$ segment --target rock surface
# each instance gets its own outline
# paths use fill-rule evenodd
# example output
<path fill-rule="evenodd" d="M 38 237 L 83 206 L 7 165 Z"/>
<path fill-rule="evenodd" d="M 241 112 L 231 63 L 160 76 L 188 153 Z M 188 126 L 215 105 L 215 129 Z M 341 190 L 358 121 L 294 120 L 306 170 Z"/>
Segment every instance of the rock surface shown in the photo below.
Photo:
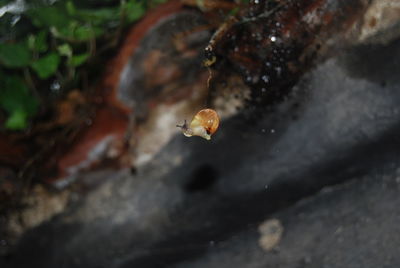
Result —
<path fill-rule="evenodd" d="M 266 253 L 257 243 L 259 236 L 255 225 L 227 240 L 209 247 L 205 255 L 193 261 L 184 262 L 174 267 L 282 267 L 398 267 L 400 263 L 398 248 L 400 240 L 400 228 L 398 224 L 400 217 L 398 207 L 400 203 L 400 175 L 399 162 L 396 161 L 378 168 L 372 169 L 370 173 L 360 177 L 354 177 L 353 181 L 344 185 L 326 188 L 315 197 L 303 200 L 294 206 L 272 216 L 281 220 L 286 230 L 278 246 L 274 251 Z"/>
<path fill-rule="evenodd" d="M 108 179 L 85 196 L 73 201 L 67 211 L 27 233 L 21 240 L 14 253 L 0 260 L 0 267 L 275 267 L 400 267 L 398 248 L 400 241 L 399 180 L 400 82 L 399 70 L 400 44 L 398 40 L 386 45 L 362 46 L 344 52 L 320 65 L 308 74 L 298 83 L 290 97 L 267 114 L 263 111 L 243 114 L 223 121 L 219 131 L 210 142 L 199 139 L 187 139 L 181 135 L 175 136 L 151 162 L 132 175 L 126 170 L 116 174 L 107 174 Z M 272 252 L 265 252 L 259 246 L 258 225 L 269 218 L 278 218 L 284 229 L 282 237 Z"/>

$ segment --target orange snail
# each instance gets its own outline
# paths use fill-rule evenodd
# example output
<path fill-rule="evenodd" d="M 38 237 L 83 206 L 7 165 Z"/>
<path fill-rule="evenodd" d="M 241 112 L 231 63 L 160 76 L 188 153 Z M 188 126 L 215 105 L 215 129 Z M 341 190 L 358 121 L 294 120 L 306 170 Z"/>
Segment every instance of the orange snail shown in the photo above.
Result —
<path fill-rule="evenodd" d="M 210 140 L 212 135 L 217 131 L 219 124 L 219 117 L 215 110 L 209 109 L 203 109 L 198 112 L 193 118 L 189 125 L 186 121 L 186 119 L 183 125 L 176 125 L 181 128 L 184 135 L 188 137 L 195 136 L 199 136 L 208 140 Z"/>

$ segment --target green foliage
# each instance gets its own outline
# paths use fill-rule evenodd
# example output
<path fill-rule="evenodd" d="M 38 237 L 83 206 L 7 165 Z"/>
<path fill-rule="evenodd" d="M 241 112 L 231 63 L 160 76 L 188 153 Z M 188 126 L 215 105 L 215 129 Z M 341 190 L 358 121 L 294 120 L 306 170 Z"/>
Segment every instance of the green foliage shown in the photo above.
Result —
<path fill-rule="evenodd" d="M 27 40 L 29 49 L 35 52 L 40 52 L 38 53 L 46 52 L 48 48 L 47 39 L 47 32 L 45 31 L 41 31 L 36 35 L 30 34 Z"/>
<path fill-rule="evenodd" d="M 54 36 L 65 41 L 73 43 L 80 42 L 86 42 L 92 40 L 101 36 L 104 32 L 102 28 L 100 27 L 96 27 L 89 25 L 80 25 L 77 21 L 73 21 L 65 27 L 59 28 L 52 28 L 51 31 Z"/>
<path fill-rule="evenodd" d="M 4 44 L 0 44 L 0 60 L 1 64 L 7 67 L 12 68 L 18 68 L 25 67 L 29 65 L 30 59 L 30 53 L 28 47 L 22 43 L 13 44 L 9 43 L 2 43 Z"/>
<path fill-rule="evenodd" d="M 66 27 L 69 23 L 69 19 L 67 13 L 66 15 L 65 9 L 61 9 L 54 6 L 50 6 L 52 7 L 46 7 L 36 8 L 29 10 L 26 14 L 31 20 L 34 25 L 39 28 L 48 28 L 52 27 L 61 28 Z"/>
<path fill-rule="evenodd" d="M 66 43 L 67 44 L 65 44 L 58 46 L 57 51 L 58 49 L 58 51 L 61 56 L 65 56 L 69 58 L 72 56 L 72 49 L 70 45 Z"/>
<path fill-rule="evenodd" d="M 81 65 L 86 62 L 89 57 L 89 54 L 87 53 L 82 53 L 84 54 L 75 55 L 71 57 L 68 63 L 68 64 L 73 67 L 77 67 Z"/>
<path fill-rule="evenodd" d="M 1 82 L 0 99 L 0 105 L 4 110 L 8 112 L 9 116 L 5 123 L 5 127 L 9 129 L 16 130 L 22 129 L 26 128 L 27 124 L 27 120 L 29 116 L 36 113 L 38 107 L 38 103 L 36 99 L 31 96 L 29 91 L 23 80 L 17 76 L 10 76 L 0 75 Z"/>
<path fill-rule="evenodd" d="M 134 1 L 128 1 L 123 7 L 125 10 L 128 22 L 132 22 L 135 21 L 141 17 L 145 12 L 145 8 L 142 3 Z"/>
<path fill-rule="evenodd" d="M 154 0 L 152 1 L 155 5 L 167 2 L 167 0 Z"/>
<path fill-rule="evenodd" d="M 113 22 L 117 22 L 119 19 L 120 12 L 120 8 L 102 8 L 93 10 L 87 9 L 83 9 L 72 12 L 71 10 L 71 14 L 73 14 L 78 18 L 85 21 L 90 21 L 92 25 L 96 25 L 96 26 L 109 24 Z"/>
<path fill-rule="evenodd" d="M 37 74 L 41 79 L 46 79 L 53 75 L 57 71 L 60 61 L 60 56 L 53 52 L 47 55 L 42 57 L 36 61 L 32 62 L 31 65 L 32 68 Z"/>
<path fill-rule="evenodd" d="M 38 109 L 39 102 L 35 94 L 31 94 L 31 89 L 40 87 L 43 94 L 43 88 L 50 88 L 51 82 L 57 80 L 62 86 L 79 87 L 79 70 L 88 66 L 92 58 L 99 56 L 96 51 L 102 51 L 100 43 L 107 47 L 111 44 L 116 44 L 122 27 L 139 19 L 144 15 L 147 9 L 167 0 L 123 0 L 117 1 L 111 0 L 103 1 L 103 6 L 91 6 L 91 0 L 77 0 L 57 1 L 53 4 L 42 4 L 47 1 L 33 1 L 25 0 L 29 8 L 23 13 L 21 22 L 13 22 L 12 14 L 4 14 L 0 19 L 0 34 L 4 34 L 0 42 L 0 108 L 7 113 L 8 117 L 5 123 L 6 129 L 17 130 L 27 128 L 29 118 L 34 117 Z M 5 0 L 0 0 L 0 8 L 11 1 Z"/>

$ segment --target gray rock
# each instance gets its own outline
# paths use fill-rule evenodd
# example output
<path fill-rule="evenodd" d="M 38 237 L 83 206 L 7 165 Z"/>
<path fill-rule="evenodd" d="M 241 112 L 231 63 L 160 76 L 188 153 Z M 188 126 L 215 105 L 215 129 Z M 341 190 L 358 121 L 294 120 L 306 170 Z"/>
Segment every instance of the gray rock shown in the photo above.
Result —
<path fill-rule="evenodd" d="M 26 234 L 13 254 L 2 260 L 2 267 L 151 267 L 383 267 L 398 267 L 399 221 L 398 165 L 400 138 L 399 112 L 400 94 L 399 71 L 400 42 L 396 41 L 388 46 L 363 47 L 348 51 L 322 64 L 303 78 L 288 99 L 266 114 L 265 110 L 242 114 L 222 122 L 220 130 L 210 142 L 200 139 L 187 139 L 180 135 L 175 137 L 151 163 L 132 176 L 126 171 L 116 174 L 86 196 L 72 204 L 68 211 Z M 279 218 L 285 230 L 277 248 L 267 254 L 258 245 L 258 224 L 269 218 Z M 331 188 L 325 187 L 350 181 L 351 183 Z"/>

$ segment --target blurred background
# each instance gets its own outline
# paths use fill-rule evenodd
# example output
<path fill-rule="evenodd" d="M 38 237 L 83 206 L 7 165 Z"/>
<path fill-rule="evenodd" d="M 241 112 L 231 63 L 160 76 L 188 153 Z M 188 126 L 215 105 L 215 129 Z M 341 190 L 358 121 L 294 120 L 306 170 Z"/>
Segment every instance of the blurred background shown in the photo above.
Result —
<path fill-rule="evenodd" d="M 29 0 L 0 0 L 0 267 L 339 267 L 400 267 L 400 262 L 400 123 L 400 0 Z M 176 126 L 191 120 L 198 111 L 206 108 L 214 109 L 220 117 L 220 126 L 210 141 L 197 137 L 186 138 Z"/>

